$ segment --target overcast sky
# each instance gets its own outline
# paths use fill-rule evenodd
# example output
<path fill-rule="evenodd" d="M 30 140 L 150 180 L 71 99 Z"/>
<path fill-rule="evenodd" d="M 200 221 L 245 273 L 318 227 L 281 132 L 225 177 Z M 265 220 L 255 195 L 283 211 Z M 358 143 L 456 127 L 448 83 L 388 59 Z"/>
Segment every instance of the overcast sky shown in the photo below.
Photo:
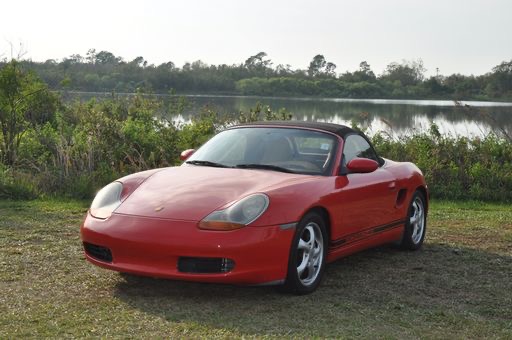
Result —
<path fill-rule="evenodd" d="M 503 61 L 512 59 L 512 0 L 331 0 L 178 0 L 142 0 L 136 1 L 92 0 L 2 1 L 0 8 L 0 54 L 4 58 L 11 56 L 10 44 L 15 45 L 15 54 L 19 51 L 18 45 L 22 43 L 26 52 L 25 57 L 37 61 L 62 58 L 77 53 L 85 56 L 88 49 L 107 50 L 127 60 L 140 56 L 155 64 L 172 61 L 179 66 L 199 59 L 210 64 L 228 64 L 241 63 L 250 56 L 263 50 L 275 64 L 289 64 L 294 68 L 306 68 L 313 56 L 320 53 L 337 65 L 337 72 L 354 71 L 364 59 L 378 75 L 390 62 L 422 58 L 429 74 L 434 74 L 437 67 L 441 74 L 459 73 L 476 75 L 485 73 Z"/>

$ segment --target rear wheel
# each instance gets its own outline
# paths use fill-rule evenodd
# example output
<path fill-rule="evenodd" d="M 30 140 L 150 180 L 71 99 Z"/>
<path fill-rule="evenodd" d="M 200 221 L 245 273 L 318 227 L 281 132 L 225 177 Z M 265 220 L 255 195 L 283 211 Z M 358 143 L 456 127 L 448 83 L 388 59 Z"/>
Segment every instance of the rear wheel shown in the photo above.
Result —
<path fill-rule="evenodd" d="M 311 212 L 304 216 L 298 225 L 291 247 L 289 260 L 287 277 L 284 286 L 282 287 L 285 291 L 297 294 L 305 294 L 313 292 L 319 285 L 324 271 L 327 252 L 327 242 L 328 242 L 325 223 L 322 217 L 318 213 Z"/>
<path fill-rule="evenodd" d="M 422 246 L 426 231 L 426 201 L 422 192 L 416 191 L 413 196 L 408 210 L 403 237 L 400 245 L 402 249 L 413 250 L 417 250 Z"/>

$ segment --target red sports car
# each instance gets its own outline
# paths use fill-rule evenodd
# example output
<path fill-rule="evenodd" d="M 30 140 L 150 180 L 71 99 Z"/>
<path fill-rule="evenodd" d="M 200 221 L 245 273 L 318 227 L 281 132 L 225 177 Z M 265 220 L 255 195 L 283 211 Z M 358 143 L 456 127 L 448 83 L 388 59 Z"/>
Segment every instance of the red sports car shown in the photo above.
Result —
<path fill-rule="evenodd" d="M 320 283 L 326 263 L 355 252 L 386 243 L 397 243 L 404 249 L 415 250 L 421 247 L 425 236 L 429 194 L 423 175 L 414 164 L 393 161 L 379 157 L 369 141 L 363 134 L 348 127 L 334 124 L 291 121 L 255 123 L 231 127 L 216 135 L 196 151 L 188 149 L 182 153 L 184 165 L 136 173 L 122 178 L 99 190 L 80 229 L 86 258 L 95 265 L 125 273 L 182 280 L 255 285 L 277 284 L 288 291 L 300 294 L 312 292 Z"/>

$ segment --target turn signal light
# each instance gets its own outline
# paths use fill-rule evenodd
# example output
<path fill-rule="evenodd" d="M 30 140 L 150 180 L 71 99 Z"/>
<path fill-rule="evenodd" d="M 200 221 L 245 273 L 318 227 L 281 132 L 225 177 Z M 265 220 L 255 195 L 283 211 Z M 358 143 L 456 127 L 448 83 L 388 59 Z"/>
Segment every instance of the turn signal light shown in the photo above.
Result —
<path fill-rule="evenodd" d="M 239 229 L 245 227 L 245 226 L 246 225 L 237 223 L 222 221 L 204 221 L 204 220 L 199 223 L 199 228 L 205 230 L 227 231 L 229 231 Z"/>

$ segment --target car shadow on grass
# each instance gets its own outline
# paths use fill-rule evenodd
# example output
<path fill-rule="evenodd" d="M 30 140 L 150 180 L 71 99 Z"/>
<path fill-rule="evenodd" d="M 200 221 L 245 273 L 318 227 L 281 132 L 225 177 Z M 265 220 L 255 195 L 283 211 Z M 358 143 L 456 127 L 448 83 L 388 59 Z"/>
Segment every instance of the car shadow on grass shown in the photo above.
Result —
<path fill-rule="evenodd" d="M 396 336 L 420 336 L 422 331 L 429 331 L 431 335 L 445 335 L 451 333 L 475 335 L 471 332 L 471 327 L 485 336 L 486 327 L 506 327 L 512 318 L 510 307 L 512 303 L 512 257 L 488 253 L 468 248 L 457 248 L 442 244 L 425 244 L 420 252 L 403 252 L 391 247 L 382 247 L 369 250 L 339 260 L 328 265 L 322 284 L 316 292 L 305 297 L 278 293 L 273 287 L 242 287 L 226 285 L 183 282 L 139 277 L 120 278 L 116 287 L 115 296 L 133 308 L 170 321 L 202 324 L 221 329 L 226 329 L 249 335 L 263 334 L 313 336 L 333 336 L 337 335 L 366 336 L 389 334 Z"/>

